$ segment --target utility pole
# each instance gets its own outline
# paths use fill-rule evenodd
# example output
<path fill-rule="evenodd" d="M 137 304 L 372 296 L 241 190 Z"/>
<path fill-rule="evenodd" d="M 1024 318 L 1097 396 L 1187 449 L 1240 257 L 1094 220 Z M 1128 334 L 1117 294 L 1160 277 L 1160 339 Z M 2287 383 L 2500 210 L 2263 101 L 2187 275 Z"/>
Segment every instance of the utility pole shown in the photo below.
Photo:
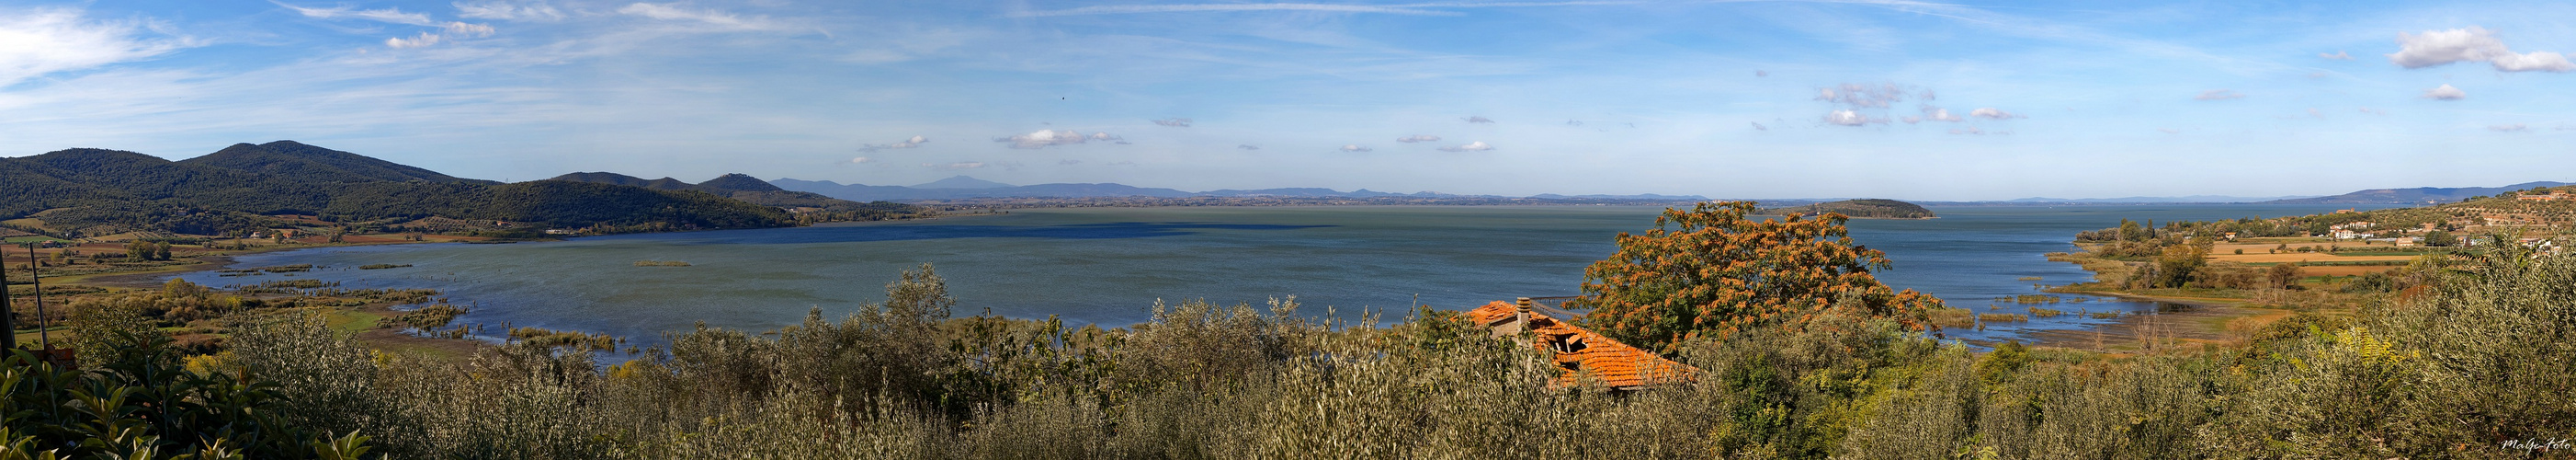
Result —
<path fill-rule="evenodd" d="M 38 315 L 36 323 L 39 329 L 40 344 L 50 358 L 53 348 L 50 343 L 49 332 L 44 321 L 46 314 L 40 275 L 35 266 L 35 244 L 31 243 L 26 246 L 31 258 L 29 265 L 30 275 L 34 290 Z M 14 341 L 14 331 L 12 331 L 12 341 Z"/>
<path fill-rule="evenodd" d="M 14 319 L 14 302 L 8 293 L 7 271 L 4 264 L 0 264 L 0 331 L 6 331 L 8 338 L 3 348 L 16 348 L 17 344 Z"/>

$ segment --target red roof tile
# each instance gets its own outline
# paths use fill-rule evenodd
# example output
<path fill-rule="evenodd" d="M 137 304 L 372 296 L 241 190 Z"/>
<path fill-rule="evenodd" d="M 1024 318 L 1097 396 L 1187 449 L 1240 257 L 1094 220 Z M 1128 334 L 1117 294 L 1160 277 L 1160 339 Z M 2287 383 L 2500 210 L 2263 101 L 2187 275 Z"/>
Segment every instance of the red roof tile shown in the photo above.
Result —
<path fill-rule="evenodd" d="M 1698 370 L 1534 311 L 1529 313 L 1529 331 L 1535 339 L 1531 345 L 1553 350 L 1555 363 L 1567 370 L 1552 383 L 1557 386 L 1571 386 L 1581 374 L 1588 371 L 1610 388 L 1636 389 L 1664 383 L 1689 380 Z M 1517 306 L 1509 302 L 1495 301 L 1468 312 L 1468 316 L 1480 326 L 1499 332 L 1512 330 L 1519 313 Z"/>

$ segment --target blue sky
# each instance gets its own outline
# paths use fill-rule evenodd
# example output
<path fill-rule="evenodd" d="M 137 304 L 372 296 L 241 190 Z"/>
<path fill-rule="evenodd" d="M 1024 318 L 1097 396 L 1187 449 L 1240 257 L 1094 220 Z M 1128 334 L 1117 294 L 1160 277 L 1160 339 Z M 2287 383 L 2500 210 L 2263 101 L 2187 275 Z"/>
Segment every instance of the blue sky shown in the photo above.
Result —
<path fill-rule="evenodd" d="M 700 181 L 722 173 L 902 186 L 960 174 L 1009 183 L 1106 182 L 1185 189 L 1300 187 L 1491 194 L 1665 193 L 1734 197 L 1888 197 L 1937 200 L 2216 194 L 2247 196 L 2327 194 L 2377 187 L 2490 186 L 2537 180 L 2576 181 L 2564 163 L 2576 144 L 2576 67 L 2561 52 L 2576 52 L 2576 4 L 2472 2 L 2195 3 L 2081 2 L 1259 2 L 319 1 L 0 2 L 0 155 L 19 156 L 72 147 L 121 148 L 180 160 L 241 142 L 293 139 L 469 177 L 526 180 L 585 170 Z"/>

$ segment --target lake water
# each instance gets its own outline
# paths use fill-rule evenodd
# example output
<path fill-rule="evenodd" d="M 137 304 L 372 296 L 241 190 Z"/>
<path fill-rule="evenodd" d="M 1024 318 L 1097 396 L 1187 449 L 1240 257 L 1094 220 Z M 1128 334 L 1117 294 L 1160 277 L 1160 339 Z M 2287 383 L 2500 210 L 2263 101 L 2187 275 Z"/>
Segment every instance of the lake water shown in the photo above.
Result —
<path fill-rule="evenodd" d="M 1412 302 L 1463 310 L 1495 299 L 1577 295 L 1584 266 L 1613 252 L 1613 235 L 1650 228 L 1661 207 L 1505 207 L 1423 206 L 1419 207 L 1230 207 L 1034 209 L 1001 215 L 776 229 L 625 235 L 499 245 L 434 244 L 323 248 L 239 256 L 235 267 L 317 264 L 310 273 L 226 277 L 208 271 L 178 275 L 193 282 L 218 286 L 284 279 L 336 280 L 346 288 L 434 288 L 473 310 L 458 321 L 612 333 L 656 344 L 663 332 L 687 330 L 696 324 L 761 331 L 792 324 L 816 306 L 832 318 L 883 297 L 883 286 L 905 269 L 934 262 L 965 316 L 981 312 L 1119 327 L 1147 320 L 1154 302 L 1191 299 L 1260 305 L 1272 297 L 1296 296 L 1309 313 L 1403 309 Z M 1939 220 L 1852 220 L 1850 230 L 1857 243 L 1886 252 L 1895 265 L 1879 276 L 1894 287 L 1933 293 L 1955 306 L 1986 312 L 1994 297 L 2033 293 L 2034 283 L 2065 284 L 2091 276 L 2071 264 L 2046 261 L 2042 254 L 2068 250 L 2074 232 L 2115 226 L 2120 219 L 2191 220 L 2314 214 L 2336 208 L 2327 206 L 2179 205 L 2173 206 L 1935 207 Z M 2028 330 L 2078 328 L 2103 321 L 2069 315 L 2017 324 L 1992 323 L 1986 331 L 1946 331 L 1951 338 L 2005 340 Z M 2052 305 L 2062 311 L 2155 311 L 2157 304 L 2094 298 L 2085 303 Z M 690 267 L 635 267 L 642 260 L 684 260 Z M 358 270 L 368 264 L 411 264 L 409 268 Z M 2000 312 L 2025 312 L 2022 306 L 2006 305 Z"/>

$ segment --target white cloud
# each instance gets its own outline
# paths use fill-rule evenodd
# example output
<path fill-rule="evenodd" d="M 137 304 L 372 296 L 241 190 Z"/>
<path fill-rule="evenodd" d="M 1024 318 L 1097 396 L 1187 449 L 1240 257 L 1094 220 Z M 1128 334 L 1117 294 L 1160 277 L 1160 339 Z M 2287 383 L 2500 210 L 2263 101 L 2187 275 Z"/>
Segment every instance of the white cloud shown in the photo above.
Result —
<path fill-rule="evenodd" d="M 2576 62 L 2572 62 L 2562 54 L 2554 52 L 2533 52 L 2525 54 L 2510 54 L 2495 58 L 2491 63 L 2496 69 L 2509 72 L 2534 71 L 2565 72 L 2576 69 Z"/>
<path fill-rule="evenodd" d="M 546 22 L 557 21 L 565 18 L 565 14 L 543 1 L 521 4 L 499 1 L 486 1 L 484 2 L 458 2 L 453 4 L 459 11 L 459 16 L 470 18 L 515 21 L 535 21 Z"/>
<path fill-rule="evenodd" d="M 1261 148 L 1257 146 L 1248 144 L 1241 144 L 1236 147 L 1241 150 L 1260 150 Z"/>
<path fill-rule="evenodd" d="M 1066 145 L 1082 143 L 1086 140 L 1085 136 L 1077 132 L 1068 130 L 1060 131 L 1043 129 L 1032 133 L 994 138 L 995 142 L 1003 142 L 1012 143 L 1011 148 L 1034 149 L 1057 145 Z"/>
<path fill-rule="evenodd" d="M 1061 145 L 1081 144 L 1090 141 L 1107 141 L 1122 145 L 1127 144 L 1122 137 L 1104 132 L 1096 132 L 1088 136 L 1072 130 L 1041 130 L 1031 133 L 994 138 L 994 141 L 1010 143 L 1012 148 L 1035 149 Z"/>
<path fill-rule="evenodd" d="M 1759 131 L 1767 131 L 1768 127 L 1757 122 L 1749 122 L 1753 128 Z"/>
<path fill-rule="evenodd" d="M 2356 111 L 2363 113 L 2377 115 L 2385 115 L 2388 113 L 2384 110 L 2367 107 L 2359 107 Z"/>
<path fill-rule="evenodd" d="M 1438 149 L 1442 151 L 1453 152 L 1465 152 L 1488 151 L 1495 148 L 1482 141 L 1475 141 L 1470 143 L 1456 146 L 1444 147 Z"/>
<path fill-rule="evenodd" d="M 640 16 L 667 21 L 700 23 L 717 27 L 721 29 L 744 30 L 754 30 L 777 29 L 783 27 L 763 17 L 748 17 L 712 10 L 698 10 L 679 7 L 672 4 L 632 3 L 617 10 L 618 13 Z"/>
<path fill-rule="evenodd" d="M 1831 124 L 1846 126 L 1861 126 L 1873 123 L 1886 123 L 1885 119 L 1866 116 L 1851 110 L 1834 110 L 1823 117 L 1824 121 Z"/>
<path fill-rule="evenodd" d="M 1470 116 L 1461 119 L 1472 124 L 1491 124 L 1496 123 L 1492 120 L 1481 116 Z"/>
<path fill-rule="evenodd" d="M 381 22 L 423 26 L 437 26 L 426 14 L 401 12 L 398 8 L 390 8 L 375 10 L 359 10 L 346 6 L 327 8 L 308 8 L 272 1 L 272 3 L 295 11 L 307 17 L 330 19 L 347 17 Z"/>
<path fill-rule="evenodd" d="M 1853 84 L 1847 83 L 1835 87 L 1821 88 L 1815 100 L 1844 105 L 1854 108 L 1886 108 L 1911 96 L 1906 87 L 1891 83 L 1875 85 Z M 1923 94 L 1928 100 L 1933 94 L 1927 90 Z"/>
<path fill-rule="evenodd" d="M 1754 73 L 1756 77 L 1766 77 L 1769 75 L 1767 71 L 1763 70 L 1756 70 Z"/>
<path fill-rule="evenodd" d="M 2430 99 L 2443 100 L 2458 100 L 2466 98 L 2465 92 L 2448 84 L 2444 84 L 2439 87 L 2427 90 L 2423 93 L 2421 97 Z"/>
<path fill-rule="evenodd" d="M 1349 144 L 1339 147 L 1339 151 L 1350 152 L 1369 152 L 1374 150 L 1372 148 L 1355 144 Z"/>
<path fill-rule="evenodd" d="M 1412 135 L 1396 138 L 1397 142 L 1407 143 L 1430 142 L 1442 140 L 1441 136 L 1432 135 Z"/>
<path fill-rule="evenodd" d="M 2207 101 L 2237 99 L 2245 97 L 2245 95 L 2229 89 L 2217 89 L 2213 90 L 2206 90 L 2192 99 L 2196 100 Z"/>
<path fill-rule="evenodd" d="M 2397 41 L 2401 48 L 2399 52 L 2387 55 L 2391 62 L 2409 69 L 2444 65 L 2459 62 L 2489 62 L 2496 70 L 2510 72 L 2533 71 L 2565 72 L 2576 69 L 2576 62 L 2571 62 L 2561 53 L 2543 51 L 2524 54 L 2511 52 L 2493 32 L 2476 26 L 2464 28 L 2411 34 L 2400 32 Z"/>
<path fill-rule="evenodd" d="M 2527 125 L 2518 123 L 2512 124 L 2501 124 L 2488 126 L 2487 129 L 2498 132 L 2523 132 L 2528 130 Z"/>
<path fill-rule="evenodd" d="M 422 47 L 434 45 L 442 41 L 442 35 L 425 32 L 421 32 L 416 37 L 410 38 L 395 37 L 387 39 L 385 43 L 387 47 L 396 49 Z"/>
<path fill-rule="evenodd" d="M 859 150 L 863 152 L 875 152 L 890 149 L 903 149 L 916 148 L 929 141 L 925 136 L 916 135 L 911 137 L 906 140 L 889 144 L 871 144 L 863 145 Z"/>
<path fill-rule="evenodd" d="M 1923 116 L 1917 117 L 1907 117 L 1927 121 L 1932 121 L 1955 122 L 1963 121 L 1963 118 L 1949 112 L 1945 109 L 1926 105 L 1922 107 Z"/>
<path fill-rule="evenodd" d="M 921 165 L 928 168 L 948 170 L 978 169 L 988 167 L 987 163 L 972 161 L 967 161 L 963 162 L 941 163 L 922 163 Z"/>
<path fill-rule="evenodd" d="M 1952 129 L 1948 131 L 1949 134 L 1958 135 L 1982 135 L 1987 134 L 1978 127 L 1971 126 L 1963 129 Z"/>
<path fill-rule="evenodd" d="M 2313 108 L 2306 109 L 2307 114 L 2313 117 L 2322 119 L 2326 117 L 2322 113 L 2319 109 Z"/>
<path fill-rule="evenodd" d="M 2025 116 L 2008 112 L 1993 108 L 1980 108 L 1971 111 L 1970 116 L 1996 120 L 2000 120 L 2018 118 L 2027 118 Z"/>
<path fill-rule="evenodd" d="M 2181 132 L 2180 130 L 2168 128 L 2158 128 L 2157 131 L 2167 134 L 2177 134 Z"/>
<path fill-rule="evenodd" d="M 1166 118 L 1168 119 L 1150 120 L 1156 125 L 1172 127 L 1192 127 L 1193 120 L 1186 118 Z"/>
<path fill-rule="evenodd" d="M 0 87 L 7 87 L 25 80 L 57 72 L 87 69 L 123 62 L 143 60 L 196 45 L 188 40 L 178 38 L 156 39 L 142 37 L 141 25 L 131 22 L 105 22 L 84 20 L 82 10 L 64 8 L 26 10 L 0 10 Z"/>
<path fill-rule="evenodd" d="M 862 157 L 855 157 L 850 160 L 849 159 L 849 163 L 856 164 L 862 164 L 869 163 L 877 161 L 871 157 Z"/>
<path fill-rule="evenodd" d="M 2334 53 L 2318 53 L 2319 58 L 2338 60 L 2351 60 L 2354 58 L 2346 52 L 2340 50 Z"/>
<path fill-rule="evenodd" d="M 486 37 L 494 34 L 496 30 L 488 25 L 459 22 L 450 22 L 441 26 L 447 35 L 463 36 Z"/>

